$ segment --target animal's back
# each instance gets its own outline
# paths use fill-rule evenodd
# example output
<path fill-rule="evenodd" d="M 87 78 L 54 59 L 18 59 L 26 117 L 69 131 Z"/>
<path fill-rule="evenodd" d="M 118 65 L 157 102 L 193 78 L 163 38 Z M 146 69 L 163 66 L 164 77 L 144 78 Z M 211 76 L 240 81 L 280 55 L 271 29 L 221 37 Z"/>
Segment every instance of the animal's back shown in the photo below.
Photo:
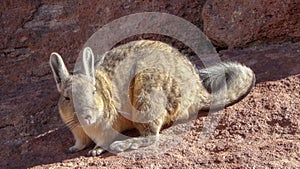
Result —
<path fill-rule="evenodd" d="M 188 62 L 186 58 L 176 49 L 165 43 L 159 41 L 143 40 L 139 40 L 137 41 L 133 41 L 119 46 L 114 48 L 106 53 L 99 59 L 98 60 L 97 67 L 99 67 L 95 69 L 100 69 L 104 71 L 108 74 L 111 79 L 116 72 L 116 68 L 122 61 L 123 63 L 125 59 L 132 58 L 131 63 L 132 64 L 127 66 L 133 66 L 137 64 L 133 62 L 141 62 L 139 63 L 140 65 L 142 60 L 137 60 L 147 57 L 145 58 L 156 59 L 153 62 L 157 61 L 159 58 L 161 62 L 165 61 L 166 58 L 162 56 L 156 56 L 159 54 L 168 54 L 167 58 L 168 57 L 171 56 L 177 59 L 179 59 L 178 62 L 183 61 Z M 149 67 L 153 67 L 158 65 L 160 63 L 148 63 Z M 164 67 L 168 66 L 172 66 L 173 65 L 168 65 L 168 62 L 164 62 Z M 103 56 L 103 60 L 101 59 Z M 101 60 L 103 61 L 98 61 Z"/>

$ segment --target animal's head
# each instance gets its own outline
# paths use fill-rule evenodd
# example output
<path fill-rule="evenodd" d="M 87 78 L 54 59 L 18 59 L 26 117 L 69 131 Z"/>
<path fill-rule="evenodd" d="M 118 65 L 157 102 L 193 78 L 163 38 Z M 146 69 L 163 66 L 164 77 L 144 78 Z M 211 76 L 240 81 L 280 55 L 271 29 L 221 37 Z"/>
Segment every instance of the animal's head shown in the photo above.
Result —
<path fill-rule="evenodd" d="M 103 113 L 103 102 L 101 98 L 96 90 L 95 83 L 94 56 L 92 50 L 88 47 L 84 49 L 82 58 L 83 68 L 80 72 L 71 75 L 67 69 L 61 57 L 58 53 L 52 53 L 50 57 L 50 64 L 58 90 L 60 93 L 60 97 L 58 105 L 61 116 L 65 123 L 67 123 L 70 121 L 78 119 L 81 125 L 89 125 L 95 123 Z"/>

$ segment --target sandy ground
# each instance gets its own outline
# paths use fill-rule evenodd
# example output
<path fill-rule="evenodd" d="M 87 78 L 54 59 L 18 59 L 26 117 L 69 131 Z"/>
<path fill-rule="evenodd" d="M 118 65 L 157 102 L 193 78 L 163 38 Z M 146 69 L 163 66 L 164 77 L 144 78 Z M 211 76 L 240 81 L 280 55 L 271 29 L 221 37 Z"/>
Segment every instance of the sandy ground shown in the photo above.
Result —
<path fill-rule="evenodd" d="M 190 122 L 190 127 L 184 134 L 172 138 L 180 140 L 177 144 L 173 145 L 174 141 L 170 140 L 166 143 L 171 146 L 165 151 L 161 151 L 155 155 L 139 153 L 142 151 L 134 151 L 117 154 L 110 153 L 108 152 L 99 157 L 86 157 L 87 152 L 92 146 L 85 150 L 74 154 L 69 154 L 65 151 L 73 144 L 73 139 L 71 134 L 61 123 L 61 127 L 54 128 L 42 134 L 35 136 L 27 137 L 25 142 L 15 151 L 10 146 L 9 150 L 4 148 L 2 152 L 3 155 L 9 155 L 8 159 L 0 163 L 1 168 L 298 168 L 300 165 L 300 130 L 299 126 L 300 122 L 300 75 L 295 75 L 274 81 L 270 81 L 258 83 L 247 97 L 242 101 L 215 114 L 214 117 L 219 117 L 221 118 L 215 130 L 210 133 L 207 140 L 203 143 L 203 128 L 209 119 L 207 116 L 200 116 L 196 119 Z M 173 126 L 165 131 L 171 131 L 179 127 Z"/>

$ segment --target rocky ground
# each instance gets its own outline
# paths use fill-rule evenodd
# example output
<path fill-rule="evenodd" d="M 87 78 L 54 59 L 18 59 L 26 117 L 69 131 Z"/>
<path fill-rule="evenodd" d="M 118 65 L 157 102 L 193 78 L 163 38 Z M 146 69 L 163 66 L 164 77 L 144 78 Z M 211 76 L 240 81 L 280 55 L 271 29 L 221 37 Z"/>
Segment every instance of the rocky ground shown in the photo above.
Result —
<path fill-rule="evenodd" d="M 272 0 L 263 2 L 259 0 L 247 1 L 228 0 L 221 3 L 217 0 L 156 1 L 122 0 L 102 1 L 96 0 L 40 1 L 14 0 L 0 3 L 0 110 L 0 168 L 299 168 L 300 164 L 300 67 L 300 24 L 299 19 L 300 5 L 298 1 L 290 1 Z M 213 115 L 221 118 L 213 132 L 208 135 L 208 139 L 204 143 L 202 138 L 205 125 L 210 116 L 201 115 L 196 119 L 190 122 L 191 128 L 180 137 L 174 137 L 182 140 L 167 150 L 155 155 L 142 155 L 134 151 L 118 154 L 106 153 L 99 157 L 86 157 L 88 149 L 74 154 L 66 154 L 67 149 L 72 145 L 74 141 L 70 132 L 63 124 L 58 114 L 57 106 L 58 94 L 48 63 L 50 53 L 54 51 L 58 52 L 63 56 L 69 70 L 73 67 L 79 52 L 86 40 L 95 32 L 104 25 L 116 19 L 133 13 L 151 11 L 169 13 L 185 19 L 198 27 L 212 40 L 219 53 L 222 60 L 238 61 L 252 68 L 256 74 L 257 82 L 251 93 L 242 101 Z M 183 44 L 169 37 L 147 34 L 129 38 L 125 41 L 143 38 L 161 40 L 173 45 L 193 57 L 192 51 L 186 50 Z M 162 132 L 175 131 L 176 125 Z M 174 140 L 167 143 L 173 144 Z"/>
<path fill-rule="evenodd" d="M 192 128 L 182 137 L 182 141 L 176 146 L 156 155 L 145 156 L 137 155 L 131 152 L 127 152 L 120 154 L 105 153 L 100 157 L 86 157 L 87 150 L 73 154 L 66 154 L 67 148 L 73 144 L 72 136 L 70 132 L 63 127 L 58 127 L 52 128 L 48 131 L 38 135 L 25 137 L 24 140 L 10 140 L 15 142 L 19 141 L 23 143 L 6 148 L 11 144 L 1 145 L 2 153 L 1 168 L 23 168 L 27 167 L 38 168 L 141 168 L 298 168 L 300 165 L 300 111 L 300 75 L 295 75 L 272 81 L 261 82 L 255 85 L 253 90 L 245 99 L 233 106 L 229 107 L 218 113 L 222 115 L 221 119 L 216 128 L 211 134 L 206 142 L 202 143 L 200 139 L 206 117 L 200 117 L 192 121 Z M 8 157 L 3 159 L 3 155 Z M 57 112 L 53 112 L 54 116 Z"/>

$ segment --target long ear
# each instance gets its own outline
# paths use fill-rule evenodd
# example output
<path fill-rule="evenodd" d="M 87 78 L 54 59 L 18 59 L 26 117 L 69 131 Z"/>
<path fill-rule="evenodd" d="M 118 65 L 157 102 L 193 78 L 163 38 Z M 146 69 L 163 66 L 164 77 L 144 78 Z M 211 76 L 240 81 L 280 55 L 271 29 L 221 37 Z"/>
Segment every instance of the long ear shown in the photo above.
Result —
<path fill-rule="evenodd" d="M 49 63 L 53 73 L 54 79 L 55 79 L 58 91 L 60 92 L 62 91 L 61 86 L 62 88 L 62 83 L 69 77 L 69 73 L 61 57 L 58 53 L 54 52 L 52 54 L 51 52 Z"/>
<path fill-rule="evenodd" d="M 83 54 L 83 64 L 84 74 L 92 78 L 93 82 L 94 85 L 95 83 L 95 78 L 94 61 L 94 55 L 91 48 L 90 47 L 86 47 L 85 49 L 84 47 Z"/>

